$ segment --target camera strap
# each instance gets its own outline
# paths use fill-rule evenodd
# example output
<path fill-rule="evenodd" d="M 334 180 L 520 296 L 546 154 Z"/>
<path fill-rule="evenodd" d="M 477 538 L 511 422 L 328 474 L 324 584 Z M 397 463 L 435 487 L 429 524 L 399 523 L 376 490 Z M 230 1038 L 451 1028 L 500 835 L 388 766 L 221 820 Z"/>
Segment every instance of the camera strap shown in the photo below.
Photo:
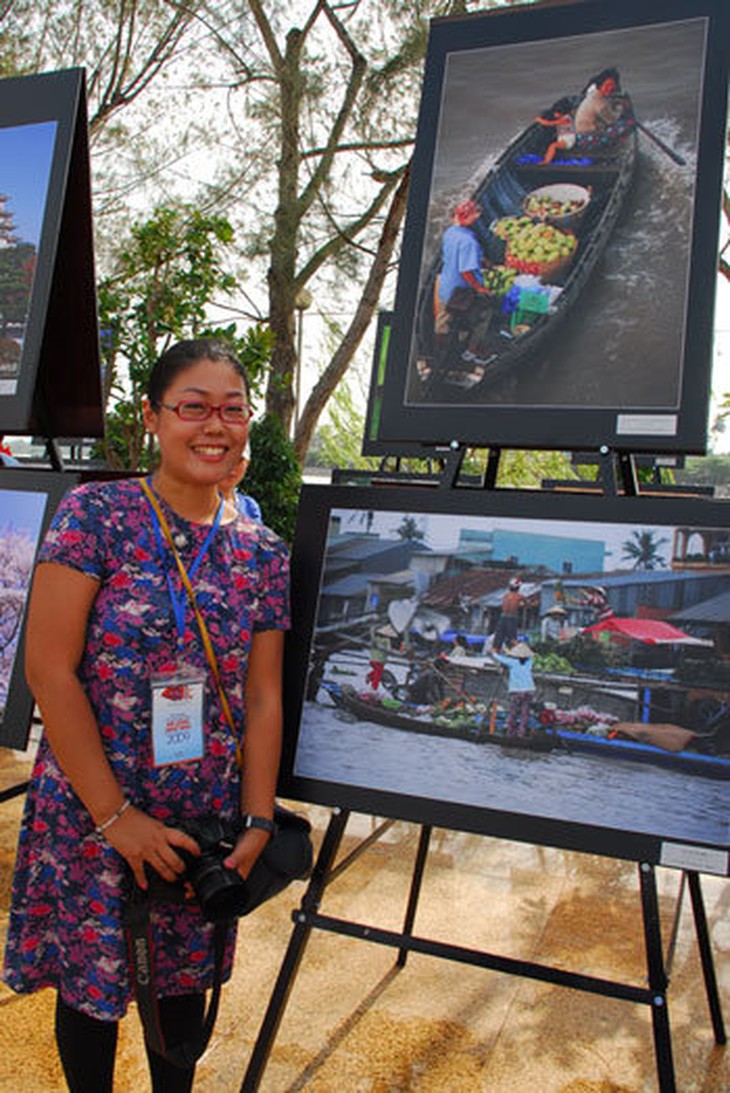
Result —
<path fill-rule="evenodd" d="M 175 560 L 183 585 L 187 593 L 196 618 L 203 644 L 216 685 L 225 719 L 237 740 L 237 756 L 240 768 L 242 762 L 239 739 L 229 702 L 224 689 L 216 656 L 205 621 L 199 608 L 189 576 L 175 544 L 167 520 L 155 494 L 146 480 L 141 478 L 140 485 L 157 519 Z"/>
<path fill-rule="evenodd" d="M 215 924 L 214 945 L 214 979 L 209 1003 L 198 1036 L 184 1043 L 168 1047 L 162 1030 L 155 979 L 154 950 L 147 895 L 135 886 L 135 891 L 129 895 L 124 904 L 124 925 L 127 943 L 132 984 L 146 1041 L 150 1049 L 177 1067 L 189 1068 L 197 1061 L 206 1049 L 215 1024 L 220 1000 L 226 939 L 231 922 L 222 921 Z"/>

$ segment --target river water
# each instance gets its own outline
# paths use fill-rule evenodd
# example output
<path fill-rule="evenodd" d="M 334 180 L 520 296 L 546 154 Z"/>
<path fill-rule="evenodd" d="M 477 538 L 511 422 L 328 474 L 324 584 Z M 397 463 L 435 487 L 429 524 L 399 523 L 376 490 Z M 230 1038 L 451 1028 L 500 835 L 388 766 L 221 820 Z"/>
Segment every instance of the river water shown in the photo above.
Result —
<path fill-rule="evenodd" d="M 591 75 L 610 64 L 619 67 L 623 87 L 631 94 L 637 117 L 687 161 L 679 167 L 646 136 L 640 135 L 637 168 L 620 220 L 590 282 L 554 342 L 510 376 L 497 377 L 483 390 L 453 393 L 457 403 L 671 409 L 677 406 L 681 392 L 688 263 L 691 244 L 704 27 L 700 18 L 674 24 L 460 52 L 448 57 L 432 178 L 421 275 L 431 266 L 454 204 L 470 194 L 499 154 L 538 112 L 563 95 L 579 91 Z M 418 402 L 417 385 L 411 385 L 407 401 Z"/>
<path fill-rule="evenodd" d="M 543 755 L 511 751 L 504 748 L 389 728 L 376 723 L 354 720 L 333 705 L 321 689 L 316 702 L 305 702 L 295 757 L 295 775 L 320 781 L 486 809 L 517 813 L 688 842 L 704 842 L 723 847 L 730 843 L 730 782 L 699 777 L 646 764 L 566 753 L 560 749 Z M 332 677 L 363 687 L 366 664 L 360 670 Z"/>
<path fill-rule="evenodd" d="M 661 838 L 726 846 L 729 840 L 730 784 L 645 765 L 555 751 L 545 754 L 512 753 L 499 747 L 407 732 L 372 723 L 347 721 L 336 708 L 306 703 L 296 753 L 295 774 L 314 780 L 486 809 L 509 812 L 656 836 Z"/>

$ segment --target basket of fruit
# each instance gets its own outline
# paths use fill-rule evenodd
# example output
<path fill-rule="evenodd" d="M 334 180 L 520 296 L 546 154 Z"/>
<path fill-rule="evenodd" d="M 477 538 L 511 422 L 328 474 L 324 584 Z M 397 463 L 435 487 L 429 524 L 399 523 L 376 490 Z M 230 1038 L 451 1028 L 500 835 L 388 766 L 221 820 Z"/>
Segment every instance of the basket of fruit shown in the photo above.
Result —
<path fill-rule="evenodd" d="M 577 245 L 577 237 L 570 232 L 562 230 L 549 223 L 528 221 L 528 225 L 522 227 L 508 240 L 505 261 L 507 266 L 520 272 L 536 275 L 546 282 L 554 280 L 568 267 L 574 256 Z"/>
<path fill-rule="evenodd" d="M 523 207 L 526 216 L 533 220 L 552 224 L 563 228 L 574 227 L 580 222 L 590 202 L 591 196 L 591 189 L 572 183 L 554 183 L 532 191 L 524 198 Z"/>
<path fill-rule="evenodd" d="M 517 270 L 506 265 L 498 264 L 482 270 L 482 278 L 484 286 L 490 294 L 496 297 L 503 297 L 508 293 L 517 275 Z"/>

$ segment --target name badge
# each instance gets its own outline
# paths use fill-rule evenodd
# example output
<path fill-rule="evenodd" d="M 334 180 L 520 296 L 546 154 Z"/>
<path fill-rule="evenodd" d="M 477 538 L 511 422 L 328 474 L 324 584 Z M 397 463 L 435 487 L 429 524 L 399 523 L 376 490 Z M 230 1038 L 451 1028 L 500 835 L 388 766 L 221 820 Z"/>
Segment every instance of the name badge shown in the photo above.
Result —
<path fill-rule="evenodd" d="M 152 740 L 154 765 L 159 766 L 202 759 L 204 750 L 203 709 L 205 686 L 205 674 L 200 670 L 184 664 L 172 672 L 152 674 L 150 678 L 152 701 Z"/>

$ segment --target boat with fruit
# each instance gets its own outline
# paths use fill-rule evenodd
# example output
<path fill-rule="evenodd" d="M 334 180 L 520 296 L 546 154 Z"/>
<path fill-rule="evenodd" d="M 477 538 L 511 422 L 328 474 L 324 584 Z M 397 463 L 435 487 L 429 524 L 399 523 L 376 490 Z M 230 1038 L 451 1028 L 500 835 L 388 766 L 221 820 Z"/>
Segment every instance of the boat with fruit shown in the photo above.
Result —
<path fill-rule="evenodd" d="M 474 294 L 464 310 L 449 309 L 448 331 L 435 334 L 433 301 L 442 258 L 438 254 L 420 289 L 416 321 L 417 372 L 429 398 L 451 387 L 469 389 L 488 382 L 532 357 L 557 330 L 578 301 L 611 236 L 632 181 L 636 158 L 636 128 L 599 150 L 586 153 L 564 149 L 549 163 L 541 162 L 552 137 L 546 127 L 535 121 L 504 151 L 472 195 L 483 211 L 472 229 L 478 237 L 486 260 L 482 276 L 489 295 Z"/>
<path fill-rule="evenodd" d="M 493 718 L 490 706 L 464 708 L 463 703 L 422 705 L 399 700 L 391 696 L 358 691 L 354 686 L 323 679 L 321 686 L 337 708 L 344 712 L 351 720 L 374 723 L 395 729 L 435 736 L 441 736 L 481 744 L 492 744 L 527 752 L 545 753 L 562 746 L 556 732 L 535 725 L 528 736 L 508 736 L 504 730 L 504 717 Z"/>

